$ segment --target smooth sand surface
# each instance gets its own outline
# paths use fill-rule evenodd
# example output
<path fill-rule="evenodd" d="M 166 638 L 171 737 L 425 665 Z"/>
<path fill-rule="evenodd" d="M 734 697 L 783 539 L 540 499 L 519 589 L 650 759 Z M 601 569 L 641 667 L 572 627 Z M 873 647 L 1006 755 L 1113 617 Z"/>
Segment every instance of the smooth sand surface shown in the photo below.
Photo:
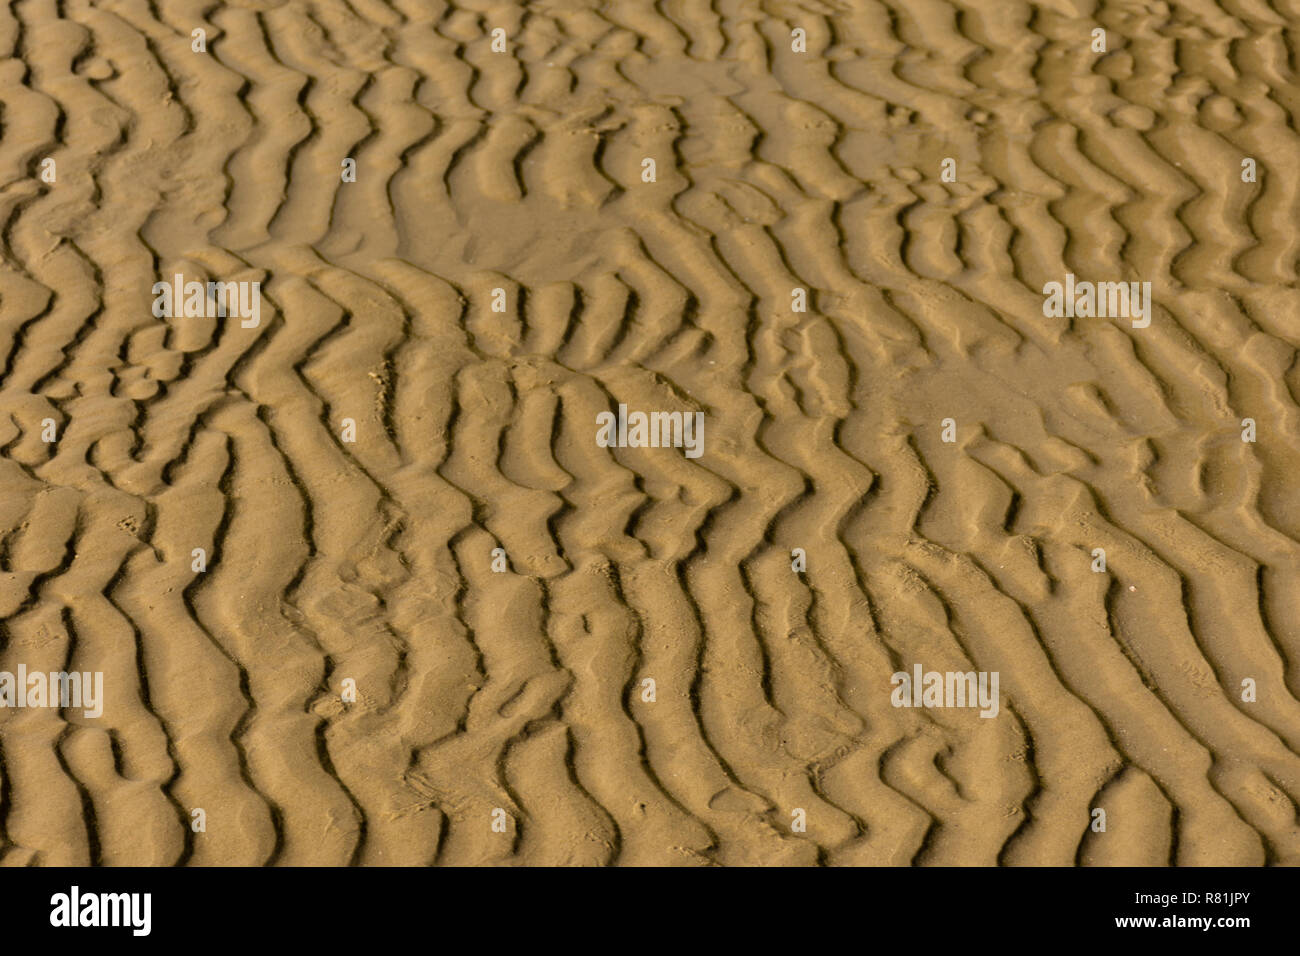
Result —
<path fill-rule="evenodd" d="M 0 670 L 102 672 L 103 715 L 68 707 L 0 708 L 0 861 L 7 865 L 473 864 L 1053 865 L 1293 863 L 1300 859 L 1300 294 L 1297 0 L 1150 2 L 630 0 L 517 3 L 425 0 L 18 0 L 0 10 Z M 704 416 L 700 456 L 676 447 L 602 447 L 596 417 L 619 407 Z M 154 314 L 154 282 L 260 282 L 261 319 Z M 1151 319 L 1044 314 L 1045 284 L 1149 281 Z M 998 709 L 897 706 L 892 674 L 998 673 Z"/>

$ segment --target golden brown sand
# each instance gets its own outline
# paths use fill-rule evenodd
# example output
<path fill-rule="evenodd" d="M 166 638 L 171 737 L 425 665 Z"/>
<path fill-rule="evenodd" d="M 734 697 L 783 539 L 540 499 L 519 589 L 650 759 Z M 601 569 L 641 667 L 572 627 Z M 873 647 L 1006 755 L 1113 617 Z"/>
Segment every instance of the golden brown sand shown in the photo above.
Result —
<path fill-rule="evenodd" d="M 631 0 L 513 3 L 472 0 L 18 0 L 0 11 L 0 221 L 2 670 L 103 672 L 103 716 L 66 706 L 0 709 L 0 859 L 6 864 L 1262 864 L 1300 861 L 1300 342 L 1296 0 L 1149 2 Z M 1045 316 L 1043 287 L 1069 275 L 1092 282 L 1151 282 L 1151 319 Z M 598 445 L 597 414 L 628 410 L 704 413 L 703 452 Z M 924 671 L 998 673 L 1000 710 L 894 706 L 891 674 Z M 153 315 L 154 282 L 260 281 L 261 319 Z"/>

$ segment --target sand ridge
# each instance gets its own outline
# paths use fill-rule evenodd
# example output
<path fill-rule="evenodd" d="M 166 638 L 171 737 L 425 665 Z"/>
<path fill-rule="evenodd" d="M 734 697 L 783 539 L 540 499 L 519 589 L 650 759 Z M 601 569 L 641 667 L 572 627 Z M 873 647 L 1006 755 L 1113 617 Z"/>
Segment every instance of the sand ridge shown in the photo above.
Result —
<path fill-rule="evenodd" d="M 1296 7 L 1295 3 L 758 2 L 618 2 L 21 0 L 0 12 L 2 134 L 0 670 L 103 672 L 104 715 L 68 708 L 0 708 L 0 861 L 7 865 L 682 864 L 1292 864 L 1300 854 L 1300 500 Z M 260 284 L 260 320 L 154 313 L 152 287 L 174 277 Z M 1067 279 L 1151 283 L 1151 320 L 1045 313 L 1043 287 Z M 895 705 L 892 674 L 997 672 L 1000 710 Z M 703 452 L 596 441 L 600 415 L 620 409 L 703 417 Z"/>

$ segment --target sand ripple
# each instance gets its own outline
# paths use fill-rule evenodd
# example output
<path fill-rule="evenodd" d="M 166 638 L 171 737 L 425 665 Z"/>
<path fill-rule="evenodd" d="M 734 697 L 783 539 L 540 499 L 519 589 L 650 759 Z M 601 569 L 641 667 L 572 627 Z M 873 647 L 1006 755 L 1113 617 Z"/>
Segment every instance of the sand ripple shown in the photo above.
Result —
<path fill-rule="evenodd" d="M 14 864 L 1251 864 L 1300 862 L 1300 349 L 1297 7 L 1286 3 L 1024 3 L 1019 0 L 528 4 L 428 0 L 20 1 L 1 11 L 0 510 L 1 668 L 103 670 L 108 704 L 101 719 L 70 709 L 0 710 L 0 863 Z M 172 275 L 262 282 L 262 322 L 152 316 L 151 283 Z M 921 662 L 927 669 L 999 671 L 1001 713 L 891 707 L 890 674 Z M 596 446 L 594 415 L 618 406 L 706 413 L 705 453 Z M 1041 288 L 1066 276 L 1153 283 L 1154 321 L 1044 317 Z M 1240 181 L 1244 157 L 1258 162 L 1258 183 Z"/>

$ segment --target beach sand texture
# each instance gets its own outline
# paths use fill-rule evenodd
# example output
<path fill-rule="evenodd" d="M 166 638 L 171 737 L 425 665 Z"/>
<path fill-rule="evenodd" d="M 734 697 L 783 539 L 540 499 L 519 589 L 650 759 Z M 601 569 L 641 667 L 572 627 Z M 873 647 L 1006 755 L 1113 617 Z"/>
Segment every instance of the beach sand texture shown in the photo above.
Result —
<path fill-rule="evenodd" d="M 17 0 L 0 10 L 0 671 L 103 673 L 103 715 L 50 705 L 0 708 L 0 863 L 7 865 L 1187 865 L 1300 862 L 1300 175 L 1300 1 L 742 0 L 281 0 Z M 699 457 L 676 447 L 602 447 L 596 416 L 620 407 L 703 416 Z M 1150 282 L 1149 326 L 1124 316 L 1045 315 L 1046 283 Z M 997 673 L 997 714 L 970 707 L 899 706 L 892 674 Z M 154 283 L 259 282 L 260 316 L 157 315 Z"/>

